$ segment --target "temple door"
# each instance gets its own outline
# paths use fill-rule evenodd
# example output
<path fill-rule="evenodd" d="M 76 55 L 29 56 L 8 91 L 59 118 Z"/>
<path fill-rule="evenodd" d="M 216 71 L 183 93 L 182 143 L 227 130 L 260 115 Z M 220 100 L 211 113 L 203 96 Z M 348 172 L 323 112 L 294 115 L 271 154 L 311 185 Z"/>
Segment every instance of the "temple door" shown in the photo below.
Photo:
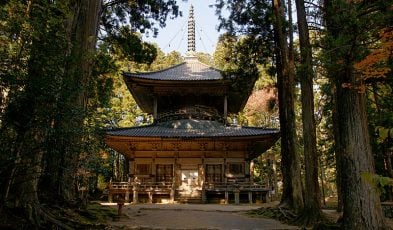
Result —
<path fill-rule="evenodd" d="M 181 180 L 182 182 L 180 188 L 182 191 L 183 195 L 189 196 L 193 196 L 195 194 L 196 190 L 200 188 L 198 178 L 198 169 L 190 169 L 186 170 L 181 170 Z"/>

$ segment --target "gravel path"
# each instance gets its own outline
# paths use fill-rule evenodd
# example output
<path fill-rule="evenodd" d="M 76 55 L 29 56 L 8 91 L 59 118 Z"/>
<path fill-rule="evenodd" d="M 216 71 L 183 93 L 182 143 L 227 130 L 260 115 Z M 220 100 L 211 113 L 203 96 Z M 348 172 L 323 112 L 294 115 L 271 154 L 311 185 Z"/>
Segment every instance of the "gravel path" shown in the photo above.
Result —
<path fill-rule="evenodd" d="M 140 205 L 131 205 L 123 207 L 123 217 L 118 221 L 111 222 L 111 225 L 125 229 L 212 229 L 233 230 L 237 229 L 241 230 L 274 229 L 299 229 L 298 227 L 286 225 L 272 219 L 262 218 L 255 218 L 249 217 L 244 214 L 245 211 L 260 208 L 260 205 L 244 205 L 219 205 L 205 204 L 201 205 L 195 204 L 142 204 Z"/>

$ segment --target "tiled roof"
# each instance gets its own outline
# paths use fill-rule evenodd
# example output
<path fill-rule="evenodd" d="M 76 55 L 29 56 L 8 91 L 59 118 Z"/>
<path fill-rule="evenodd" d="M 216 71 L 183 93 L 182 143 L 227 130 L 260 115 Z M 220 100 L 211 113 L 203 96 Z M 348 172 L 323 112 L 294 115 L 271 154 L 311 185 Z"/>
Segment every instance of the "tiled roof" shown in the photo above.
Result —
<path fill-rule="evenodd" d="M 215 137 L 244 137 L 249 136 L 272 135 L 280 133 L 277 129 L 269 129 L 254 127 L 246 127 L 224 126 L 223 124 L 216 121 L 186 119 L 182 120 L 170 121 L 150 125 L 129 128 L 125 128 L 107 131 L 107 135 L 112 136 L 141 137 L 152 137 L 175 138 L 181 137 L 182 138 L 192 138 Z"/>
<path fill-rule="evenodd" d="M 219 80 L 223 79 L 220 71 L 216 69 L 202 63 L 198 61 L 196 57 L 185 57 L 185 62 L 167 69 L 162 70 L 154 72 L 138 73 L 123 73 L 127 77 L 132 77 L 145 79 L 160 80 L 165 80 L 174 81 L 178 80 L 187 81 L 212 80 Z"/>

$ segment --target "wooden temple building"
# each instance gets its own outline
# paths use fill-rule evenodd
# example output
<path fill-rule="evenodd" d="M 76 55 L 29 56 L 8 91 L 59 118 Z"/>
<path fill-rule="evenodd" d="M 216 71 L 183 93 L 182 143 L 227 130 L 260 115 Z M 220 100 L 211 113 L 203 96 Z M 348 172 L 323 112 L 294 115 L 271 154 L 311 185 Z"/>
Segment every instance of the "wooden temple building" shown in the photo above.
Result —
<path fill-rule="evenodd" d="M 188 55 L 181 64 L 160 71 L 140 73 L 124 73 L 124 79 L 130 92 L 141 109 L 145 112 L 153 115 L 154 120 L 153 124 L 141 126 L 108 130 L 106 134 L 106 143 L 113 149 L 123 154 L 129 163 L 129 182 L 111 182 L 109 192 L 110 200 L 114 194 L 125 194 L 125 201 L 140 202 L 210 202 L 217 201 L 238 203 L 242 201 L 253 202 L 264 197 L 270 189 L 262 185 L 253 182 L 251 172 L 251 161 L 271 147 L 279 139 L 279 130 L 256 127 L 243 127 L 236 125 L 228 125 L 227 120 L 228 114 L 236 114 L 244 108 L 252 89 L 239 91 L 234 84 L 236 77 L 224 78 L 222 73 L 218 70 L 200 62 L 192 55 L 195 51 L 195 24 L 191 7 L 188 28 L 189 32 L 188 47 Z"/>

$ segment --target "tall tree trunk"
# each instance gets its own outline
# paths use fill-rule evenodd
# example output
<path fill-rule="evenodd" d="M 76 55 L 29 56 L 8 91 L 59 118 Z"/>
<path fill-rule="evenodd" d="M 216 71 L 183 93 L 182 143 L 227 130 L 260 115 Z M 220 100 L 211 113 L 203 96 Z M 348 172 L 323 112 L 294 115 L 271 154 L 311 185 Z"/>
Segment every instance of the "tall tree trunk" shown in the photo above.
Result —
<path fill-rule="evenodd" d="M 298 212 L 300 212 L 303 208 L 303 202 L 301 178 L 299 159 L 296 150 L 295 114 L 294 111 L 294 79 L 289 73 L 288 47 L 284 24 L 284 7 L 279 0 L 273 0 L 273 7 L 275 18 L 275 30 L 276 40 L 278 45 L 277 50 L 277 59 L 278 73 L 277 73 L 279 105 L 279 112 L 281 132 L 281 164 L 283 176 L 283 194 L 281 200 L 281 206 L 288 206 Z"/>
<path fill-rule="evenodd" d="M 305 202 L 303 215 L 306 217 L 305 221 L 306 225 L 315 223 L 319 221 L 322 214 L 320 204 L 320 196 L 318 178 L 318 156 L 316 146 L 316 132 L 314 112 L 313 78 L 314 78 L 312 58 L 312 51 L 309 39 L 309 34 L 304 3 L 304 0 L 296 0 L 297 16 L 300 46 L 301 62 L 299 74 L 301 86 L 302 121 L 303 125 L 304 154 L 305 174 L 305 185 L 304 202 Z"/>
<path fill-rule="evenodd" d="M 342 187 L 344 208 L 343 213 L 343 227 L 346 229 L 380 229 L 384 227 L 384 223 L 379 195 L 375 186 L 364 178 L 374 174 L 374 161 L 370 145 L 365 100 L 365 93 L 361 92 L 353 88 L 344 88 L 345 83 L 349 83 L 353 85 L 357 85 L 357 78 L 353 72 L 349 70 L 345 74 L 336 79 L 339 127 L 343 149 L 341 159 L 341 169 L 345 169 L 345 173 L 341 173 L 342 179 Z"/>
<path fill-rule="evenodd" d="M 337 208 L 337 212 L 342 212 L 343 210 L 343 206 L 342 185 L 342 178 L 341 174 L 342 172 L 341 159 L 343 147 L 341 147 L 339 124 L 337 110 L 338 110 L 337 105 L 336 96 L 335 98 L 336 93 L 336 89 L 334 85 L 334 82 L 331 82 L 332 86 L 332 96 L 333 94 L 332 101 L 333 106 L 332 115 L 333 132 L 334 138 L 334 148 L 336 167 L 336 176 L 337 198 L 337 202 L 338 200 Z M 334 77 L 330 77 L 331 80 Z"/>
<path fill-rule="evenodd" d="M 91 80 L 91 72 L 93 64 L 93 59 L 97 37 L 99 18 L 102 5 L 102 0 L 80 0 L 71 2 L 69 6 L 73 13 L 67 22 L 67 30 L 69 34 L 69 41 L 72 46 L 67 55 L 70 57 L 69 61 L 66 65 L 65 79 L 61 96 L 59 102 L 59 110 L 55 122 L 55 131 L 53 141 L 56 145 L 57 152 L 62 154 L 59 156 L 48 155 L 46 158 L 49 164 L 47 168 L 51 174 L 49 177 L 50 184 L 54 185 L 57 193 L 64 201 L 71 202 L 77 198 L 77 171 L 79 163 L 79 156 L 84 147 L 83 135 L 84 129 L 84 121 L 86 113 L 89 83 Z"/>

